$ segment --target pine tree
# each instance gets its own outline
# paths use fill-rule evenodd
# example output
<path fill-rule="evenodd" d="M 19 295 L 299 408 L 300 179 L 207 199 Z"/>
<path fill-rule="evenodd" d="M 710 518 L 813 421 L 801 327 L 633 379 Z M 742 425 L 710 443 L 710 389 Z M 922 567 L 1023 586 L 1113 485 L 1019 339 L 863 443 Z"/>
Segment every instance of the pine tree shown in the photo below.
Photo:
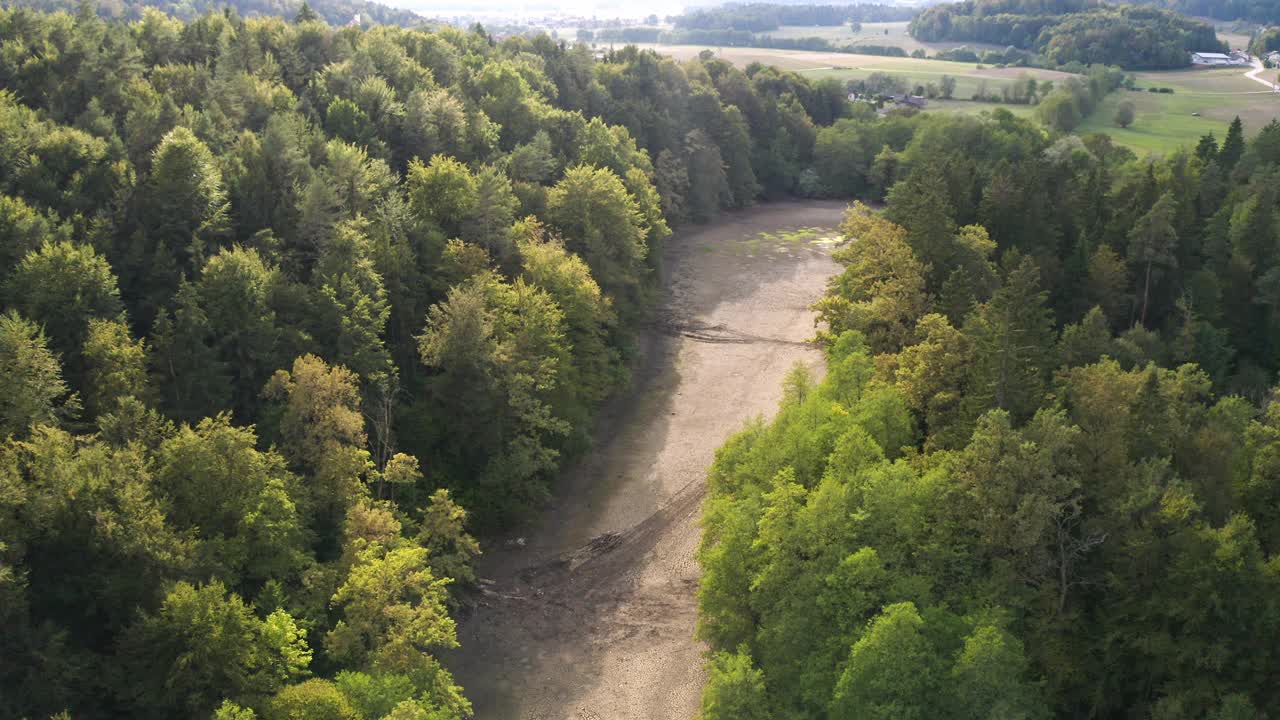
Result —
<path fill-rule="evenodd" d="M 1227 135 L 1222 144 L 1218 157 L 1218 161 L 1225 173 L 1230 173 L 1244 153 L 1244 143 L 1242 123 L 1237 115 L 1230 125 Z"/>
<path fill-rule="evenodd" d="M 310 6 L 307 2 L 303 2 L 301 7 L 293 19 L 294 24 L 300 24 L 310 22 L 319 21 L 320 17 Z"/>
<path fill-rule="evenodd" d="M 1164 194 L 1155 204 L 1151 210 L 1139 219 L 1129 234 L 1128 258 L 1130 263 L 1138 266 L 1143 276 L 1143 288 L 1138 321 L 1146 326 L 1153 271 L 1153 267 L 1172 268 L 1177 266 L 1176 248 L 1178 237 L 1173 222 L 1176 209 L 1172 195 Z"/>
<path fill-rule="evenodd" d="M 1038 268 L 1031 259 L 1012 253 L 1005 257 L 1009 267 L 1004 284 L 987 303 L 980 305 L 965 324 L 964 331 L 972 346 L 973 356 L 969 373 L 969 394 L 966 398 L 967 417 L 974 419 L 992 407 L 1007 410 L 1016 422 L 1023 422 L 1032 415 L 1043 399 L 1046 377 L 1054 344 L 1052 317 L 1046 306 L 1048 294 L 1041 289 Z"/>
<path fill-rule="evenodd" d="M 953 209 L 948 195 L 944 172 L 940 166 L 934 164 L 915 170 L 906 180 L 896 184 L 890 192 L 887 200 L 889 207 L 885 217 L 907 230 L 907 240 L 919 261 L 927 267 L 932 285 L 939 286 L 951 272 L 955 255 L 955 224 L 952 219 Z"/>
<path fill-rule="evenodd" d="M 1218 144 L 1214 135 L 1210 133 L 1201 137 L 1195 149 L 1195 155 L 1205 163 L 1209 162 L 1216 159 L 1218 154 Z"/>

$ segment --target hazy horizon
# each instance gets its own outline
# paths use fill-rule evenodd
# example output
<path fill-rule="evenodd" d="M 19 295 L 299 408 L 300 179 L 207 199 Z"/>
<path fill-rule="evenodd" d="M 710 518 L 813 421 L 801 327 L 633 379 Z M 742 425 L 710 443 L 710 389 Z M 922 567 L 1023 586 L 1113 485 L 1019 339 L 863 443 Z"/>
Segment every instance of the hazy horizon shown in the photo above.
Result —
<path fill-rule="evenodd" d="M 618 0 L 571 0 L 551 3 L 546 0 L 532 0 L 528 2 L 511 2 L 507 0 L 374 0 L 388 6 L 409 10 L 427 17 L 447 18 L 456 17 L 499 17 L 516 19 L 552 16 L 575 16 L 605 20 L 615 18 L 636 19 L 654 15 L 661 17 L 683 13 L 686 9 L 711 7 L 726 4 L 725 0 L 660 0 L 639 5 Z M 779 4 L 809 4 L 854 5 L 874 3 L 878 0 L 863 2 L 824 2 L 820 0 L 770 0 Z M 880 0 L 885 5 L 919 5 L 924 3 L 896 0 Z"/>
<path fill-rule="evenodd" d="M 640 18 L 655 14 L 661 17 L 683 12 L 685 8 L 721 4 L 717 2 L 686 2 L 682 0 L 660 0 L 639 5 L 612 1 L 572 0 L 551 3 L 544 0 L 535 0 L 531 2 L 511 2 L 503 0 L 379 0 L 382 4 L 411 11 L 429 17 L 483 16 L 519 18 L 542 17 L 547 15 L 593 17 L 601 19 L 620 18 Z"/>

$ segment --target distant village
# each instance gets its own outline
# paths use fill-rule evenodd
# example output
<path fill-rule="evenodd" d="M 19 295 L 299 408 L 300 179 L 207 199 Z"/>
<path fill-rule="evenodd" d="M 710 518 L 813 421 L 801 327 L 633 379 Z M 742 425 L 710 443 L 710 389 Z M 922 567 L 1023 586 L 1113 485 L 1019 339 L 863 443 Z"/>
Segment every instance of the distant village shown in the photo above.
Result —
<path fill-rule="evenodd" d="M 851 102 L 865 102 L 875 106 L 877 110 L 884 112 L 890 105 L 920 109 L 924 109 L 927 105 L 927 97 L 908 94 L 867 94 L 849 93 L 847 99 Z"/>

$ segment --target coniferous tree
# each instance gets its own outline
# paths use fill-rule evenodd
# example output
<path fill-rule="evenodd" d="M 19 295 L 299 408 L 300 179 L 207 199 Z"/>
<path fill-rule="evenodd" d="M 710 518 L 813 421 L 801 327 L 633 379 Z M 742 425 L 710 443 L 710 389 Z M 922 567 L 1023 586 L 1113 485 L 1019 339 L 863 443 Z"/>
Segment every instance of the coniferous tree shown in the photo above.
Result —
<path fill-rule="evenodd" d="M 964 331 L 972 347 L 973 357 L 969 372 L 967 404 L 972 418 L 991 408 L 1006 410 L 1019 421 L 1029 418 L 1034 412 L 1044 391 L 1054 337 L 1051 316 L 1046 306 L 1047 296 L 1040 288 L 1039 269 L 1030 258 L 1007 257 L 1005 262 L 1010 265 L 1005 274 L 1003 286 L 986 303 L 980 304 L 965 322 Z"/>
<path fill-rule="evenodd" d="M 1153 280 L 1153 268 L 1168 269 L 1176 267 L 1177 261 L 1176 253 L 1178 238 L 1173 225 L 1174 199 L 1167 194 L 1160 198 L 1147 214 L 1138 219 L 1130 233 L 1128 252 L 1129 262 L 1135 265 L 1142 277 L 1142 287 L 1136 320 L 1146 326 L 1151 287 Z"/>
<path fill-rule="evenodd" d="M 1240 119 L 1237 115 L 1231 123 L 1216 159 L 1225 173 L 1230 174 L 1244 153 L 1244 141 L 1242 125 Z"/>

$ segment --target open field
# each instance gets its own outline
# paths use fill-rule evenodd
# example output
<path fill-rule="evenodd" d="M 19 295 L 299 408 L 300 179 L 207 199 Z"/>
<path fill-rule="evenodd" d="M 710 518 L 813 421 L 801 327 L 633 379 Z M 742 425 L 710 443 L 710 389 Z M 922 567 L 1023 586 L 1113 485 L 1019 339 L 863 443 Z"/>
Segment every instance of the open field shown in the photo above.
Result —
<path fill-rule="evenodd" d="M 788 70 L 809 71 L 820 68 L 829 68 L 840 62 L 840 58 L 845 57 L 869 58 L 869 56 L 851 56 L 840 53 L 832 53 L 760 48 L 708 46 L 704 45 L 674 45 L 638 44 L 641 48 L 650 49 L 681 61 L 695 58 L 704 50 L 711 50 L 716 56 L 743 68 L 754 61 Z"/>
<path fill-rule="evenodd" d="M 990 112 L 1000 108 L 1007 110 L 1016 116 L 1026 118 L 1031 118 L 1035 110 L 1034 106 L 970 101 L 970 100 L 936 100 L 929 100 L 925 110 L 932 112 L 943 112 L 957 114 L 975 115 L 985 112 Z"/>
<path fill-rule="evenodd" d="M 1261 85 L 1244 77 L 1245 68 L 1220 68 L 1137 73 L 1137 87 L 1169 87 L 1175 89 L 1173 94 L 1117 91 L 1109 95 L 1076 132 L 1102 132 L 1110 135 L 1119 143 L 1141 153 L 1168 153 L 1181 146 L 1194 145 L 1201 136 L 1211 132 L 1221 139 L 1232 119 L 1239 114 L 1249 137 L 1280 114 L 1280 94 L 1269 92 Z M 1113 119 L 1117 106 L 1126 99 L 1135 103 L 1136 121 L 1127 129 L 1116 128 Z"/>
<path fill-rule="evenodd" d="M 1221 138 L 1231 120 L 1239 114 L 1250 136 L 1280 114 L 1280 94 L 1268 92 L 1262 85 L 1243 76 L 1247 68 L 1232 67 L 1136 73 L 1138 92 L 1120 90 L 1110 94 L 1076 131 L 1081 134 L 1099 132 L 1111 135 L 1118 143 L 1143 154 L 1169 152 L 1181 146 L 1193 145 L 1201 136 L 1210 132 Z M 957 78 L 954 101 L 930 101 L 929 111 L 975 113 L 1003 106 L 1019 116 L 1030 116 L 1034 109 L 1028 106 L 977 103 L 966 100 L 985 82 L 993 93 L 1025 72 L 1040 80 L 1058 81 L 1070 75 L 1062 72 L 1032 68 L 997 68 L 934 60 L 757 48 L 712 48 L 718 57 L 740 66 L 760 62 L 800 72 L 811 78 L 834 77 L 841 80 L 862 79 L 877 71 L 900 76 L 913 85 L 937 82 L 944 74 Z M 1133 100 L 1138 114 L 1135 123 L 1125 130 L 1114 125 L 1113 118 L 1120 101 Z M 681 59 L 690 59 L 706 48 L 699 46 L 649 46 L 661 53 Z M 1170 87 L 1174 94 L 1146 93 L 1148 87 Z M 1262 77 L 1274 80 L 1277 71 L 1267 69 Z"/>
<path fill-rule="evenodd" d="M 1070 75 L 1066 73 L 1032 68 L 987 68 L 979 69 L 973 64 L 906 58 L 877 58 L 873 60 L 871 56 L 841 55 L 845 58 L 857 58 L 857 65 L 807 71 L 806 75 L 812 78 L 834 77 L 843 81 L 854 79 L 863 79 L 875 72 L 885 73 L 905 78 L 910 86 L 925 85 L 931 82 L 937 84 L 945 74 L 956 79 L 955 98 L 963 100 L 969 99 L 984 86 L 987 91 L 998 93 L 1003 86 L 1010 85 L 1015 79 L 1024 74 L 1043 80 L 1057 81 Z"/>
<path fill-rule="evenodd" d="M 1250 36 L 1246 34 L 1234 33 L 1219 29 L 1217 32 L 1218 37 L 1229 45 L 1232 50 L 1246 50 L 1251 40 Z"/>
<path fill-rule="evenodd" d="M 1245 50 L 1251 39 L 1250 33 L 1263 28 L 1246 21 L 1226 21 L 1200 16 L 1192 16 L 1194 19 L 1213 26 L 1218 37 L 1229 45 L 1231 49 Z"/>
<path fill-rule="evenodd" d="M 758 62 L 804 73 L 811 78 L 834 77 L 843 80 L 864 78 L 875 72 L 887 73 L 904 77 L 912 85 L 938 81 L 944 74 L 957 78 L 956 98 L 969 98 L 984 80 L 993 92 L 1025 73 L 1042 80 L 1059 80 L 1070 76 L 1065 72 L 1033 68 L 1005 68 L 985 67 L 980 69 L 974 64 L 911 58 L 900 58 L 848 53 L 833 53 L 774 49 L 721 47 L 712 49 L 718 57 L 740 66 Z M 693 58 L 706 47 L 701 46 L 651 46 L 656 51 L 681 59 Z"/>
<path fill-rule="evenodd" d="M 965 46 L 978 50 L 993 49 L 1004 49 L 999 46 L 981 43 L 945 42 L 920 42 L 908 34 L 908 22 L 863 23 L 859 33 L 852 33 L 848 25 L 838 26 L 784 26 L 775 31 L 760 34 L 781 38 L 819 37 L 840 45 L 851 43 L 902 47 L 908 54 L 917 49 L 923 49 L 931 55 L 939 51 Z"/>

